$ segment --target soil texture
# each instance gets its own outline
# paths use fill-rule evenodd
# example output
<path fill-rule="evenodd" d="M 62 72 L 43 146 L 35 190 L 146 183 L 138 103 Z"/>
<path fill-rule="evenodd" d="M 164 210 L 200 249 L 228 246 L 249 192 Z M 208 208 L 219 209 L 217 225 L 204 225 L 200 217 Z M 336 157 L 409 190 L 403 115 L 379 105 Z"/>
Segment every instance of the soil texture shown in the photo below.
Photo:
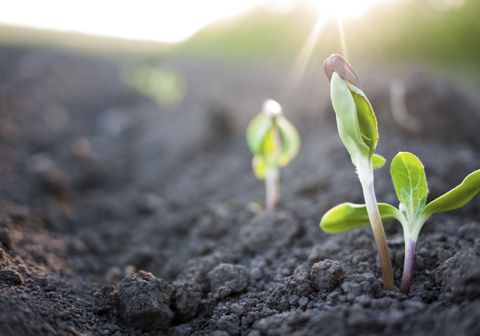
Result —
<path fill-rule="evenodd" d="M 181 104 L 163 107 L 124 83 L 126 60 L 41 49 L 0 48 L 0 335 L 170 335 L 252 336 L 297 335 L 480 335 L 480 204 L 478 196 L 462 209 L 432 216 L 420 234 L 410 295 L 383 290 L 377 254 L 370 228 L 361 228 L 333 236 L 322 232 L 317 224 L 329 208 L 344 201 L 362 203 L 361 188 L 347 153 L 338 136 L 321 62 L 315 62 L 300 84 L 288 97 L 275 97 L 288 76 L 287 67 L 270 63 L 243 64 L 193 59 L 158 59 L 159 64 L 173 68 L 183 76 L 187 94 Z M 452 83 L 418 67 L 379 73 L 377 68 L 359 70 L 360 81 L 378 116 L 380 139 L 377 152 L 390 160 L 400 151 L 411 151 L 424 162 L 432 200 L 460 183 L 471 172 L 480 168 L 479 105 Z M 251 173 L 251 158 L 244 137 L 246 126 L 267 98 L 278 99 L 303 140 L 299 156 L 282 170 L 280 200 L 275 214 L 255 210 L 263 203 L 264 185 Z M 404 242 L 400 223 L 385 223 L 397 288 L 403 269 Z M 387 165 L 374 173 L 378 201 L 398 205 Z"/>

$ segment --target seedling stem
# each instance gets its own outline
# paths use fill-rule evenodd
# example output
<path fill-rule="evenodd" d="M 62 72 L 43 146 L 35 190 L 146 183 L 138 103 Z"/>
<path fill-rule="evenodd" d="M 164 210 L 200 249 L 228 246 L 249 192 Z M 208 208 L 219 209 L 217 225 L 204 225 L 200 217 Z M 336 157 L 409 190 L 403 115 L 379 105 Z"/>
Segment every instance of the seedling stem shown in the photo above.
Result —
<path fill-rule="evenodd" d="M 367 211 L 378 252 L 382 272 L 384 289 L 392 289 L 394 284 L 393 274 L 386 237 L 377 203 L 374 187 L 373 167 L 371 161 L 368 161 L 363 164 L 359 164 L 357 170 L 362 188 Z"/>
<path fill-rule="evenodd" d="M 372 107 L 366 96 L 361 89 L 359 80 L 350 64 L 339 55 L 331 55 L 324 63 L 325 73 L 330 82 L 331 101 L 336 114 L 337 126 L 340 137 L 350 155 L 352 162 L 356 168 L 361 183 L 368 214 L 380 260 L 384 283 L 384 289 L 391 289 L 393 285 L 393 275 L 387 243 L 374 191 L 373 169 L 381 166 L 385 163 L 385 159 L 375 154 L 375 150 L 378 140 L 377 120 Z"/>
<path fill-rule="evenodd" d="M 405 243 L 405 251 L 404 266 L 400 288 L 400 291 L 404 293 L 408 293 L 410 288 L 411 281 L 412 281 L 414 261 L 416 242 L 410 239 L 411 238 L 406 238 Z"/>
<path fill-rule="evenodd" d="M 265 209 L 270 212 L 272 212 L 275 210 L 275 206 L 278 200 L 279 194 L 279 172 L 278 168 L 272 167 L 267 169 L 265 179 L 266 192 Z"/>

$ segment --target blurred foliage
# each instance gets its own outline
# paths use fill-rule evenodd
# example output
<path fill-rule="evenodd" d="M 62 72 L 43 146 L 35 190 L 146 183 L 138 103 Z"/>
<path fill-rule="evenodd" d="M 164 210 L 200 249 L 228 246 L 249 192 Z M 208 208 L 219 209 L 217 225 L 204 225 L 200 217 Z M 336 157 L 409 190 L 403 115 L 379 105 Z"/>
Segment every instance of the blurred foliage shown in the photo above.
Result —
<path fill-rule="evenodd" d="M 141 64 L 125 71 L 124 78 L 125 82 L 138 92 L 151 98 L 160 105 L 174 105 L 180 103 L 183 99 L 186 93 L 186 84 L 182 74 L 172 67 L 168 66 L 145 64 Z"/>
<path fill-rule="evenodd" d="M 380 3 L 372 6 L 366 14 L 357 18 L 344 18 L 344 25 L 347 44 L 350 57 L 355 60 L 364 59 L 384 63 L 392 63 L 419 62 L 443 68 L 468 71 L 473 69 L 480 73 L 480 0 L 399 0 L 395 2 Z M 303 4 L 288 13 L 280 15 L 269 13 L 260 9 L 251 11 L 247 14 L 235 20 L 226 20 L 212 25 L 199 32 L 186 42 L 173 46 L 158 43 L 106 38 L 94 38 L 86 35 L 64 32 L 35 31 L 26 28 L 0 27 L 0 43 L 14 44 L 51 45 L 105 52 L 120 50 L 124 54 L 142 57 L 146 54 L 188 58 L 216 58 L 238 61 L 255 61 L 259 59 L 273 60 L 278 59 L 290 61 L 297 58 L 319 15 L 318 10 L 305 0 Z M 332 53 L 341 53 L 341 49 L 338 28 L 336 19 L 332 18 L 326 22 L 320 34 L 312 58 L 314 62 L 320 62 Z M 448 10 L 439 10 L 440 5 L 457 3 L 462 5 L 452 7 Z"/>
<path fill-rule="evenodd" d="M 434 4 L 453 2 L 445 0 L 407 0 L 391 3 L 383 3 L 375 5 L 363 16 L 356 18 L 345 18 L 343 22 L 350 57 L 363 58 L 384 63 L 413 62 L 427 63 L 433 66 L 460 68 L 473 68 L 480 71 L 480 0 L 465 0 L 461 6 L 453 6 L 448 10 L 440 10 Z M 217 57 L 240 60 L 252 60 L 260 57 L 279 58 L 296 58 L 320 14 L 311 7 L 305 6 L 283 15 L 274 15 L 259 11 L 234 22 L 212 26 L 200 32 L 188 41 L 174 49 L 173 54 L 177 56 Z M 331 18 L 321 31 L 313 56 L 322 59 L 332 53 L 341 53 L 337 21 Z"/>
<path fill-rule="evenodd" d="M 395 62 L 406 59 L 425 62 L 435 65 L 451 65 L 457 67 L 463 65 L 472 65 L 480 69 L 480 21 L 478 17 L 480 13 L 480 0 L 467 0 L 461 7 L 453 7 L 448 10 L 440 10 L 432 6 L 433 0 L 417 0 L 373 8 L 364 19 L 368 20 L 365 24 L 346 22 L 346 33 L 350 48 L 360 54 L 387 58 Z"/>
<path fill-rule="evenodd" d="M 287 14 L 283 15 L 270 14 L 260 10 L 251 13 L 237 20 L 229 22 L 228 21 L 212 25 L 204 29 L 187 41 L 179 45 L 172 51 L 174 55 L 226 58 L 236 60 L 252 60 L 264 57 L 272 57 L 281 59 L 296 57 L 313 26 L 317 17 L 317 13 L 305 11 L 305 8 L 298 8 Z"/>

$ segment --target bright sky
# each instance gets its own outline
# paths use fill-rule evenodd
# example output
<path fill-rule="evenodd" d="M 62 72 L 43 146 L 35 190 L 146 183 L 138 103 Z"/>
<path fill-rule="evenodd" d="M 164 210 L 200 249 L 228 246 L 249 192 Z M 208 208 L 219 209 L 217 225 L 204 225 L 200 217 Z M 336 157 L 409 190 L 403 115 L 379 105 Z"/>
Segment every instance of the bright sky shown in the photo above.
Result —
<path fill-rule="evenodd" d="M 125 38 L 157 41 L 169 43 L 179 42 L 186 39 L 205 26 L 217 20 L 239 15 L 257 6 L 261 6 L 275 12 L 280 12 L 288 10 L 295 4 L 296 0 L 0 0 L 0 23 L 5 24 L 84 33 Z M 326 11 L 332 14 L 359 15 L 374 3 L 392 1 L 394 0 L 308 0 L 318 5 L 320 11 Z"/>

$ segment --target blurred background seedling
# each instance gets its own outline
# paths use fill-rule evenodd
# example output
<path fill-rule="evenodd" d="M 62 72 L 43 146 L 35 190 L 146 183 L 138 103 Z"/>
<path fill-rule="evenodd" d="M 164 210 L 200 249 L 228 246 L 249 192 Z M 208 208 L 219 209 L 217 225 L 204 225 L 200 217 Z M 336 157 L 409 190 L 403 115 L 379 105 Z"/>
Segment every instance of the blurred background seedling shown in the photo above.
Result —
<path fill-rule="evenodd" d="M 300 138 L 296 129 L 283 115 L 281 105 L 274 100 L 268 99 L 263 104 L 262 112 L 255 116 L 248 126 L 246 136 L 248 146 L 254 156 L 252 160 L 252 168 L 256 177 L 261 180 L 265 180 L 266 193 L 265 204 L 265 210 L 273 212 L 279 197 L 279 188 L 280 168 L 286 166 L 297 154 L 300 148 Z"/>
<path fill-rule="evenodd" d="M 186 94 L 186 83 L 181 73 L 172 66 L 165 66 L 145 63 L 143 64 L 137 65 L 125 71 L 124 80 L 127 84 L 138 92 L 149 97 L 158 104 L 162 106 L 173 106 L 183 101 Z"/>

